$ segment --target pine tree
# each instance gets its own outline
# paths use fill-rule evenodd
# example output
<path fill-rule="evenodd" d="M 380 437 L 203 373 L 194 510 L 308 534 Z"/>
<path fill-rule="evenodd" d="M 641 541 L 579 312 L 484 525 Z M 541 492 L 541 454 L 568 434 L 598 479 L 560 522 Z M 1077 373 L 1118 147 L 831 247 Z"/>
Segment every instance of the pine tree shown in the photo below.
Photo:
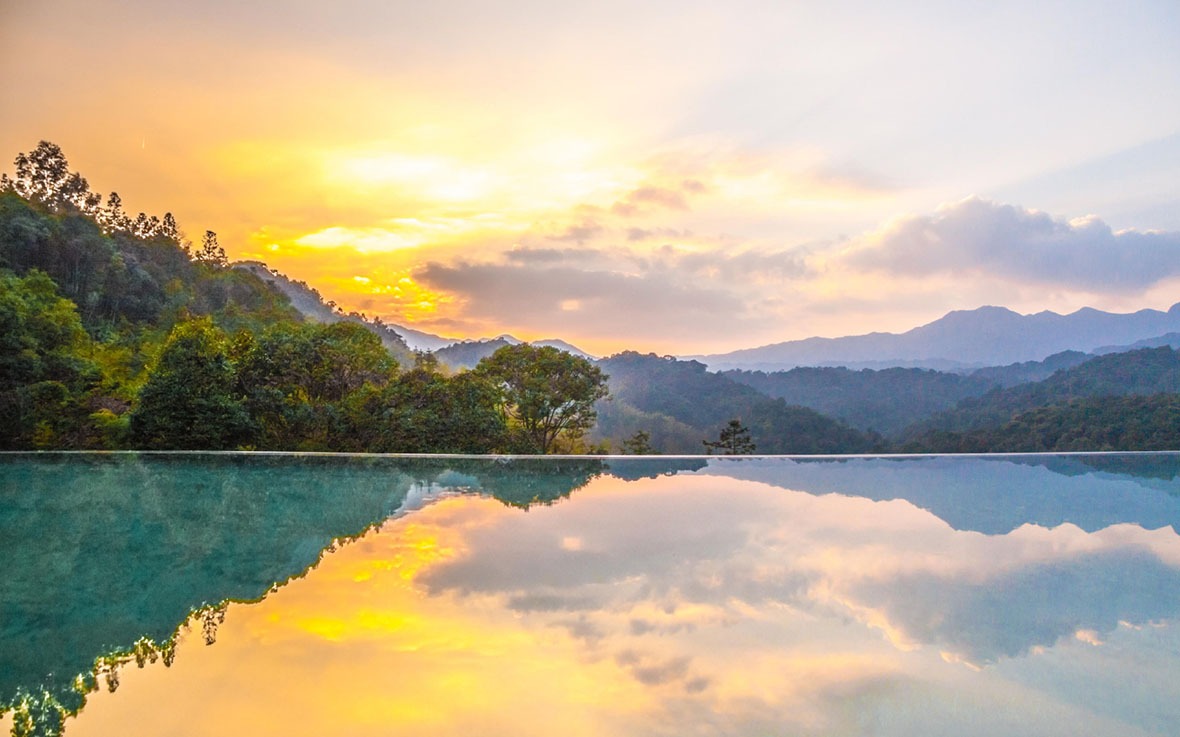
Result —
<path fill-rule="evenodd" d="M 722 455 L 748 455 L 754 453 L 756 447 L 750 438 L 748 427 L 744 427 L 739 419 L 732 419 L 721 431 L 718 441 L 702 441 L 710 455 L 715 450 Z"/>

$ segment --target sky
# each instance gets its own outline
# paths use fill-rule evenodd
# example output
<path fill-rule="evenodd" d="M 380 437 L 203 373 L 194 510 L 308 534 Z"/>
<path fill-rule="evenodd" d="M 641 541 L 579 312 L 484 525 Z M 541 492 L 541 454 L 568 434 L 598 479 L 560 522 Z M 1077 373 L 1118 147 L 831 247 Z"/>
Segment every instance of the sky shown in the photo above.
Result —
<path fill-rule="evenodd" d="M 231 260 L 258 260 L 310 285 L 345 308 L 427 332 L 458 337 L 562 338 L 598 356 L 626 349 L 680 355 L 719 352 L 808 337 L 903 331 L 954 310 L 999 304 L 1021 312 L 1166 309 L 1180 299 L 1180 5 L 1173 2 L 795 2 L 754 0 L 561 3 L 528 1 L 310 2 L 0 0 L 0 165 L 45 139 L 58 144 L 96 192 L 117 191 L 130 212 L 173 213 L 191 241 L 213 229 Z"/>

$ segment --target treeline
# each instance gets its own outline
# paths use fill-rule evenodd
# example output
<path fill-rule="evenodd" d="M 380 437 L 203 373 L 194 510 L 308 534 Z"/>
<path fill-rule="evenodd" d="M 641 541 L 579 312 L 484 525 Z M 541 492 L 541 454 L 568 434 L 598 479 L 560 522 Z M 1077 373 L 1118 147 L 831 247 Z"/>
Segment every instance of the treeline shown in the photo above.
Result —
<path fill-rule="evenodd" d="M 769 454 L 823 454 L 858 453 L 884 449 L 879 435 L 862 432 L 813 410 L 770 397 L 723 374 L 709 372 L 703 363 L 626 351 L 597 363 L 611 378 L 611 400 L 599 404 L 599 421 L 594 436 L 617 440 L 641 431 L 649 434 L 650 447 L 664 453 L 704 453 L 704 441 L 715 441 L 730 421 L 736 419 L 748 430 L 755 452 Z"/>
<path fill-rule="evenodd" d="M 1180 449 L 1180 395 L 1172 394 L 1105 396 L 1072 400 L 1062 404 L 1052 404 L 1020 412 L 1004 423 L 960 432 L 934 430 L 898 446 L 900 451 L 914 452 L 967 453 L 995 452 L 1162 451 Z"/>
<path fill-rule="evenodd" d="M 413 354 L 392 328 L 324 303 L 313 313 L 334 323 L 306 322 L 264 268 L 232 268 L 211 230 L 193 247 L 170 214 L 128 216 L 117 194 L 94 194 L 56 146 L 43 142 L 33 152 L 16 157 L 16 177 L 0 176 L 0 449 L 156 448 L 489 453 L 702 453 L 708 448 L 783 454 L 1179 449 L 1175 401 L 1180 392 L 1180 354 L 1166 346 L 1093 357 L 1069 351 L 1041 361 L 984 369 L 965 375 L 915 369 L 802 368 L 783 372 L 710 372 L 700 363 L 628 351 L 593 363 L 552 347 L 510 346 L 504 340 L 461 344 L 434 354 Z M 472 368 L 456 372 L 438 359 Z"/>
<path fill-rule="evenodd" d="M 842 368 L 812 368 L 770 373 L 731 371 L 723 374 L 747 385 L 830 413 L 859 428 L 871 427 L 884 429 L 878 447 L 888 452 L 1008 452 L 1180 450 L 1180 420 L 1173 411 L 1180 396 L 1180 353 L 1168 346 L 1092 356 L 1070 351 L 1040 361 L 983 369 L 964 375 L 917 369 L 897 369 L 852 371 Z"/>
<path fill-rule="evenodd" d="M 593 403 L 606 394 L 606 376 L 586 361 L 552 349 L 516 345 L 480 362 L 476 370 L 450 375 L 428 354 L 413 357 L 398 336 L 379 324 L 354 319 L 328 324 L 307 323 L 276 288 L 249 271 L 230 268 L 213 232 L 207 232 L 198 250 L 185 240 L 171 215 L 126 217 L 117 194 L 104 198 L 90 191 L 84 177 L 72 171 L 58 147 L 43 141 L 34 152 L 17 156 L 16 177 L 0 179 L 0 449 L 255 449 L 388 452 L 539 453 L 583 450 L 582 437 L 594 420 Z"/>

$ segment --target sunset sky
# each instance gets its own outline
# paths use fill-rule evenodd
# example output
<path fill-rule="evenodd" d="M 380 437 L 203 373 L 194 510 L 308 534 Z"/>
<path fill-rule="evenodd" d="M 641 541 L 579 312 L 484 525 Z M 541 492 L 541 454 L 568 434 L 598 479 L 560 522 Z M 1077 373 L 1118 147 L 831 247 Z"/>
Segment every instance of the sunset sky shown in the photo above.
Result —
<path fill-rule="evenodd" d="M 1169 308 L 1180 294 L 1180 3 L 1160 2 L 664 2 L 288 2 L 0 1 L 0 161 L 10 173 L 12 158 L 44 139 L 57 143 L 97 192 L 118 191 L 130 212 L 174 213 L 191 240 L 214 229 L 231 259 L 261 260 L 352 310 L 446 336 L 561 337 L 597 355 L 627 349 L 682 354 L 715 352 L 817 335 L 906 330 L 954 310 L 998 303 L 1020 311 Z"/>

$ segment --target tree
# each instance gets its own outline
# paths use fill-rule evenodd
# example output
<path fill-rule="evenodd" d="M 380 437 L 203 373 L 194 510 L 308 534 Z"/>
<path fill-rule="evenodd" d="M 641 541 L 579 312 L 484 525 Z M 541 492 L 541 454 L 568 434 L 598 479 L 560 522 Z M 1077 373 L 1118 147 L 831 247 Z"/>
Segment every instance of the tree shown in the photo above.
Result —
<path fill-rule="evenodd" d="M 724 455 L 745 455 L 752 454 L 755 450 L 755 444 L 750 440 L 749 430 L 743 426 L 739 419 L 732 419 L 721 431 L 718 441 L 702 441 L 710 454 L 715 450 Z"/>
<path fill-rule="evenodd" d="M 219 245 L 216 233 L 208 229 L 202 239 L 202 244 L 200 249 L 194 256 L 195 260 L 202 263 L 213 266 L 224 266 L 226 263 L 226 255 L 223 248 Z"/>
<path fill-rule="evenodd" d="M 138 447 L 168 449 L 232 449 L 247 441 L 253 433 L 252 424 L 241 399 L 234 395 L 235 373 L 228 355 L 228 344 L 224 334 L 207 318 L 180 323 L 169 336 L 139 396 L 139 403 L 130 416 L 131 441 Z"/>
<path fill-rule="evenodd" d="M 550 346 L 535 347 L 528 344 L 501 347 L 478 364 L 474 373 L 490 380 L 500 393 L 500 406 L 516 448 L 527 453 L 550 453 L 559 439 L 575 440 L 594 424 L 596 417 L 594 403 L 608 395 L 607 375 L 587 360 Z"/>
<path fill-rule="evenodd" d="M 115 192 L 110 192 L 107 204 L 97 215 L 96 219 L 105 233 L 118 232 L 129 232 L 131 228 L 131 221 L 122 209 L 121 197 Z"/>
<path fill-rule="evenodd" d="M 55 212 L 63 212 L 71 207 L 88 214 L 96 211 L 101 201 L 99 194 L 90 192 L 88 182 L 78 173 L 69 171 L 68 162 L 61 149 L 55 144 L 42 140 L 32 152 L 19 154 L 15 159 L 16 177 L 11 183 L 12 188 L 19 194 L 27 199 L 38 202 Z"/>
<path fill-rule="evenodd" d="M 451 378 L 425 367 L 418 367 L 402 374 L 383 388 L 368 384 L 344 401 L 347 432 L 345 449 L 379 452 L 452 453 L 489 453 L 502 449 L 505 432 L 505 421 L 499 410 L 497 388 L 487 380 L 468 371 Z"/>
<path fill-rule="evenodd" d="M 63 435 L 88 414 L 82 404 L 86 394 L 100 379 L 98 367 L 86 356 L 92 346 L 72 302 L 60 296 L 53 281 L 43 272 L 33 270 L 23 279 L 0 270 L 0 425 L 0 448 L 61 447 L 68 444 Z"/>
<path fill-rule="evenodd" d="M 650 443 L 651 435 L 648 431 L 639 430 L 630 438 L 623 442 L 623 447 L 624 453 L 634 455 L 648 455 L 656 452 Z"/>

